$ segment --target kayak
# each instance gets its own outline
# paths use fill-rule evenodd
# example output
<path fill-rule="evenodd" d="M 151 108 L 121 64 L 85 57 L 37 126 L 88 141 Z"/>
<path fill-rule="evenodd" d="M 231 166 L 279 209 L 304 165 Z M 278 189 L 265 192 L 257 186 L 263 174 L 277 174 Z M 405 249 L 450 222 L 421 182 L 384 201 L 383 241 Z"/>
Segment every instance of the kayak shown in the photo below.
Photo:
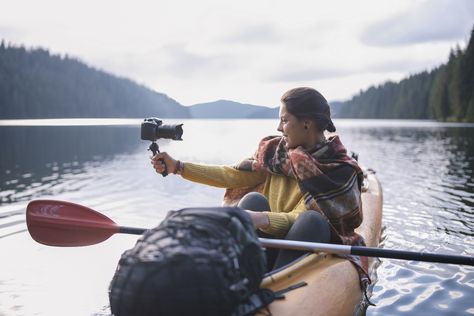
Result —
<path fill-rule="evenodd" d="M 287 315 L 352 315 L 356 313 L 364 296 L 360 286 L 359 278 L 356 268 L 348 260 L 326 253 L 314 253 L 302 257 L 288 265 L 266 275 L 262 282 L 260 287 L 278 291 L 283 290 L 305 281 L 306 285 L 284 293 L 284 299 L 276 300 L 256 315 L 274 315 L 278 316 Z M 383 197 L 381 185 L 373 172 L 367 171 L 362 196 L 363 222 L 355 231 L 364 237 L 367 247 L 377 247 L 380 240 L 382 221 L 382 211 Z M 369 267 L 373 266 L 373 259 L 369 258 Z"/>

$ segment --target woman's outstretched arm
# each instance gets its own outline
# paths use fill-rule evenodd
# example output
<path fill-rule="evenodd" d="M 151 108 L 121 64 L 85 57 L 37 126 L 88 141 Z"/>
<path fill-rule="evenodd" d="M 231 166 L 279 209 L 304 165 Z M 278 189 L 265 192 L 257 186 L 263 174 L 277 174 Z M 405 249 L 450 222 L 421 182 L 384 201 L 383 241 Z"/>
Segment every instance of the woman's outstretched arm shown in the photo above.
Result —
<path fill-rule="evenodd" d="M 238 188 L 254 186 L 264 182 L 266 179 L 266 174 L 263 172 L 256 172 L 242 171 L 230 166 L 209 165 L 186 162 L 182 163 L 175 159 L 165 152 L 163 152 L 153 156 L 151 162 L 157 173 L 163 173 L 165 169 L 165 165 L 168 172 L 181 174 L 182 177 L 191 181 L 216 187 L 225 188 Z M 160 161 L 163 159 L 164 163 Z"/>

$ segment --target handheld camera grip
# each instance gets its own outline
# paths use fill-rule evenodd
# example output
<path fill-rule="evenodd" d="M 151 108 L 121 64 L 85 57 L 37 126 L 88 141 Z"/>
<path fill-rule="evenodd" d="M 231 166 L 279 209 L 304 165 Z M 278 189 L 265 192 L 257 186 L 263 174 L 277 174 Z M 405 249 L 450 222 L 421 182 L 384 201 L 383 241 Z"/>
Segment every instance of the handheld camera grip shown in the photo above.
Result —
<path fill-rule="evenodd" d="M 150 145 L 149 150 L 151 150 L 154 156 L 155 155 L 158 153 L 159 153 L 159 148 L 157 144 L 158 143 L 152 142 Z M 165 169 L 163 173 L 160 174 L 164 177 L 166 177 L 168 174 L 167 167 L 164 161 L 164 159 L 159 159 L 159 160 L 165 167 Z"/>

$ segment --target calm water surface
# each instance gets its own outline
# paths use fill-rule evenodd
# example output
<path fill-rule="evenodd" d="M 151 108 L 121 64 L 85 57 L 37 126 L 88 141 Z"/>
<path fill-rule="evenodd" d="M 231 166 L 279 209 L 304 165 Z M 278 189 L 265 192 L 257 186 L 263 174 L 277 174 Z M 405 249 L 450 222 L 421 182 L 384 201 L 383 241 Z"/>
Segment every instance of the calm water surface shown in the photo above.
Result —
<path fill-rule="evenodd" d="M 42 246 L 31 240 L 26 230 L 24 214 L 26 204 L 32 199 L 49 198 L 72 201 L 99 210 L 121 225 L 149 227 L 159 224 L 168 210 L 191 206 L 219 205 L 224 191 L 187 182 L 176 176 L 164 178 L 154 173 L 149 163 L 148 143 L 139 139 L 139 120 L 117 121 L 80 121 L 73 127 L 70 121 L 33 122 L 17 122 L 11 127 L 0 121 L 0 282 L 0 315 L 107 315 L 107 288 L 121 253 L 135 244 L 136 236 L 117 235 L 99 245 L 77 248 L 57 248 Z M 446 124 L 416 121 L 390 121 L 336 120 L 335 124 L 344 144 L 350 149 L 359 153 L 359 163 L 376 170 L 384 191 L 384 247 L 409 250 L 474 256 L 474 125 Z M 453 315 L 474 314 L 474 268 L 468 267 L 383 259 L 377 271 L 378 276 L 371 299 L 377 306 L 368 308 L 367 315 Z M 181 160 L 219 164 L 232 164 L 252 154 L 260 137 L 275 133 L 276 120 L 184 120 L 184 142 L 161 142 L 159 146 Z"/>

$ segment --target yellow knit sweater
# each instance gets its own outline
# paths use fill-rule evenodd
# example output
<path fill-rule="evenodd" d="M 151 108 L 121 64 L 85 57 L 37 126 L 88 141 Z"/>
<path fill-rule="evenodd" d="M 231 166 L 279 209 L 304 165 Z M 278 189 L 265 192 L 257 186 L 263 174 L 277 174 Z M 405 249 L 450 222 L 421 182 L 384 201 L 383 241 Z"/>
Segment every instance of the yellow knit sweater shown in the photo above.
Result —
<path fill-rule="evenodd" d="M 188 180 L 199 183 L 221 188 L 239 188 L 253 186 L 265 182 L 263 194 L 268 198 L 271 209 L 271 212 L 266 212 L 270 223 L 269 227 L 261 230 L 278 238 L 285 236 L 298 215 L 306 209 L 302 194 L 295 179 L 290 178 L 286 176 L 259 172 L 241 171 L 229 166 L 220 166 L 208 165 L 185 162 L 182 173 L 182 177 Z"/>

